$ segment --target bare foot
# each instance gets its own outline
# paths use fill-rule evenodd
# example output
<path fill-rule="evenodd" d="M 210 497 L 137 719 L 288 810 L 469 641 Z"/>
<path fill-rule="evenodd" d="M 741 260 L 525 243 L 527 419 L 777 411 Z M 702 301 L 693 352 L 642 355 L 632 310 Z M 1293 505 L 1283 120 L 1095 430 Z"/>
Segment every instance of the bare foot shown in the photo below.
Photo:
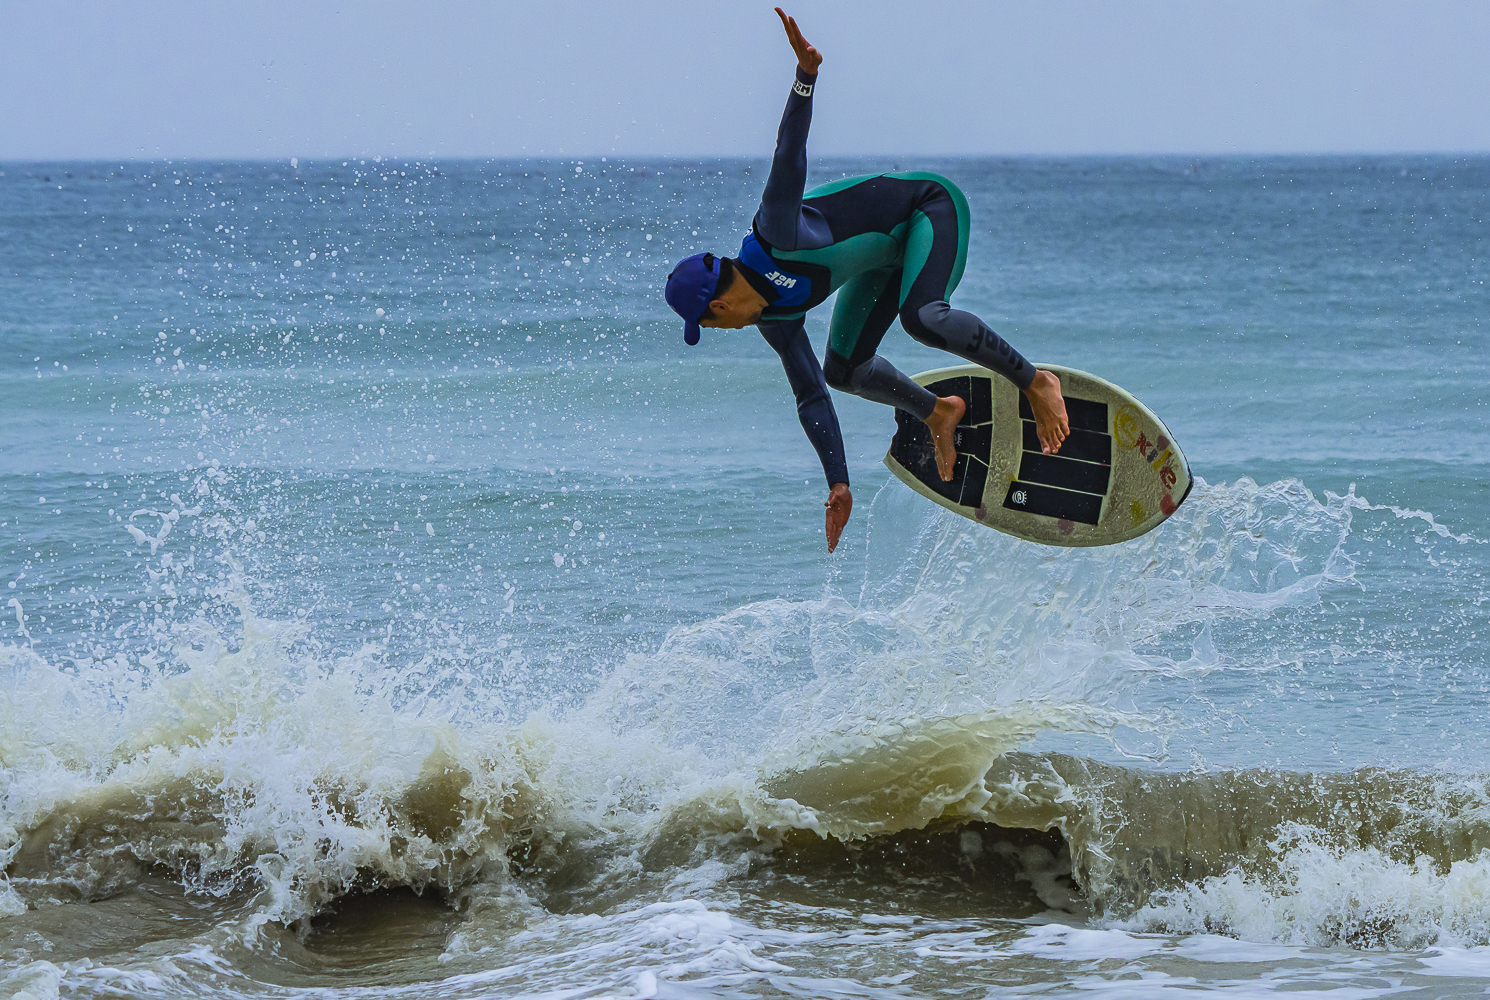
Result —
<path fill-rule="evenodd" d="M 1057 452 L 1070 431 L 1068 416 L 1058 377 L 1047 371 L 1041 370 L 1036 373 L 1034 381 L 1025 393 L 1035 417 L 1036 429 L 1044 453 L 1053 454 Z"/>
<path fill-rule="evenodd" d="M 925 421 L 932 433 L 938 472 L 943 481 L 951 481 L 956 459 L 954 432 L 966 410 L 966 403 L 962 398 L 954 396 L 938 398 L 932 413 Z"/>

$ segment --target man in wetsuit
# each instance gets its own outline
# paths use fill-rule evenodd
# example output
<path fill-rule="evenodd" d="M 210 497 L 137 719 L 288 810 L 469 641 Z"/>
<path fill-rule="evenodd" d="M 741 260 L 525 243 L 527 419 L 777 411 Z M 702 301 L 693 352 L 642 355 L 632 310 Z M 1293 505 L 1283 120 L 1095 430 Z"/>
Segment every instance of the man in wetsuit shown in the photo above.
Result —
<path fill-rule="evenodd" d="M 950 352 L 1005 376 L 1024 392 L 1030 403 L 1044 452 L 1055 453 L 1070 430 L 1058 378 L 1035 368 L 973 314 L 952 308 L 947 301 L 963 275 L 970 216 L 964 195 L 948 179 L 922 171 L 845 178 L 805 192 L 806 144 L 820 53 L 805 41 L 794 20 L 776 8 L 799 62 L 761 204 L 737 259 L 699 253 L 678 263 L 665 288 L 668 303 L 685 321 L 685 342 L 697 344 L 701 327 L 737 329 L 754 324 L 781 358 L 797 402 L 799 418 L 822 463 L 830 488 L 825 526 L 829 551 L 834 549 L 853 508 L 842 438 L 827 386 L 902 409 L 924 421 L 932 431 L 939 473 L 950 480 L 956 456 L 952 435 L 967 406 L 961 397 L 937 398 L 875 353 L 895 317 L 915 340 Z M 805 332 L 803 316 L 837 290 L 825 360 L 820 368 Z"/>

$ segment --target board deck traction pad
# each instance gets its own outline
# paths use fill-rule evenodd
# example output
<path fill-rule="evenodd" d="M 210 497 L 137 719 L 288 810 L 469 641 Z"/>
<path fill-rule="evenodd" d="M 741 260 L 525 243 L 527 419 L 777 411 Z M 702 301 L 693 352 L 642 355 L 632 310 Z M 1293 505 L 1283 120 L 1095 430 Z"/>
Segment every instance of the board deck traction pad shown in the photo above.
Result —
<path fill-rule="evenodd" d="M 1186 498 L 1194 483 L 1182 454 L 1161 420 L 1128 392 L 1098 376 L 1061 366 L 1039 365 L 1060 377 L 1071 430 L 1057 455 L 1043 455 L 1028 399 L 1004 379 L 978 366 L 962 366 L 924 372 L 912 378 L 938 396 L 962 396 L 968 407 L 953 437 L 958 455 L 952 480 L 943 482 L 937 472 L 930 430 L 921 420 L 897 409 L 897 429 L 884 463 L 911 488 L 978 523 L 1033 541 L 1065 546 L 1106 545 L 1141 535 L 1164 521 Z M 1017 434 L 1004 431 L 998 419 L 1019 424 Z"/>

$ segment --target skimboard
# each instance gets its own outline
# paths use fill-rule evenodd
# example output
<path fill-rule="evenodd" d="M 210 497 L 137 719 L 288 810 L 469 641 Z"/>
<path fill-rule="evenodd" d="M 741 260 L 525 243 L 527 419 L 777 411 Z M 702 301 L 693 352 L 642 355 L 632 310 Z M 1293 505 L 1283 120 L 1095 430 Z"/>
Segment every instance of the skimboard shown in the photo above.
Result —
<path fill-rule="evenodd" d="M 1194 483 L 1186 460 L 1161 419 L 1127 391 L 1096 375 L 1056 365 L 1039 365 L 1059 377 L 1072 431 L 1056 455 L 1043 455 L 1028 400 L 1012 383 L 982 367 L 963 366 L 931 370 L 912 378 L 939 396 L 961 396 L 969 405 L 954 438 L 958 455 L 951 482 L 939 479 L 929 427 L 909 414 L 896 410 L 897 429 L 884 462 L 907 486 L 929 499 L 976 522 L 1029 541 L 1068 547 L 1112 544 L 1142 535 L 1167 519 L 1187 497 Z"/>

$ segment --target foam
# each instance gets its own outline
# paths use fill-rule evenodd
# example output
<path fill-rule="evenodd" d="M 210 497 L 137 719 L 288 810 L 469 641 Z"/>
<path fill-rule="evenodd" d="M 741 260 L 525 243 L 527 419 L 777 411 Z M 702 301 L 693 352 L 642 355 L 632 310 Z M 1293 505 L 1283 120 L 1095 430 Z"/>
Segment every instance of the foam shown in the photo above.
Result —
<path fill-rule="evenodd" d="M 1257 944 L 1215 934 L 1193 934 L 1177 940 L 1168 935 L 1140 934 L 1114 927 L 1082 927 L 1053 922 L 1029 929 L 1004 952 L 1060 961 L 1086 962 L 1095 960 L 1116 959 L 1128 961 L 1156 955 L 1173 956 L 1206 963 L 1265 963 L 1271 965 L 1306 957 L 1308 953 L 1303 948 Z"/>
<path fill-rule="evenodd" d="M 1145 938 L 1115 930 L 1073 927 L 1053 923 L 1032 929 L 1010 949 L 1013 953 L 1063 961 L 1086 961 L 1106 959 L 1130 960 L 1158 953 L 1163 950 L 1165 941 Z"/>
<path fill-rule="evenodd" d="M 1423 966 L 1423 974 L 1434 976 L 1490 979 L 1490 946 L 1479 946 L 1466 948 L 1443 945 L 1428 949 L 1427 954 L 1418 957 L 1417 961 Z"/>
<path fill-rule="evenodd" d="M 1189 934 L 1219 932 L 1249 941 L 1318 947 L 1384 948 L 1411 951 L 1436 946 L 1462 949 L 1490 943 L 1490 849 L 1448 864 L 1445 870 L 1428 855 L 1400 859 L 1379 847 L 1342 847 L 1331 844 L 1332 836 L 1323 831 L 1295 826 L 1274 844 L 1275 871 L 1254 876 L 1237 869 L 1160 893 L 1125 923 L 1134 928 Z"/>
<path fill-rule="evenodd" d="M 59 996 L 59 989 L 64 971 L 53 964 L 44 960 L 32 962 L 0 978 L 0 992 L 13 1000 L 56 1000 Z"/>
<path fill-rule="evenodd" d="M 827 935 L 757 927 L 692 898 L 650 904 L 620 913 L 543 917 L 518 933 L 488 942 L 473 950 L 466 933 L 456 933 L 446 954 L 452 958 L 480 954 L 501 964 L 499 968 L 450 976 L 443 985 L 453 991 L 520 987 L 524 993 L 585 985 L 578 992 L 627 986 L 636 995 L 673 995 L 677 987 L 700 991 L 738 985 L 789 971 L 789 967 L 760 953 L 764 950 L 798 946 L 823 940 Z"/>

